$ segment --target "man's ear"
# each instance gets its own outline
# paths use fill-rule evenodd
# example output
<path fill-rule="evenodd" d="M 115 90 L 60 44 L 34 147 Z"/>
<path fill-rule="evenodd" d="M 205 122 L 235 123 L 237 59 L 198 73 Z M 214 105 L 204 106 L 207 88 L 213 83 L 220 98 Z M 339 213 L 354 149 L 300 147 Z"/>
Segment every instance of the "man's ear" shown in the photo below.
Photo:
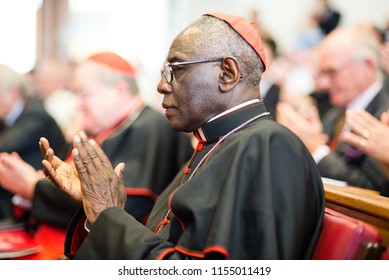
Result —
<path fill-rule="evenodd" d="M 234 88 L 239 82 L 241 78 L 241 74 L 239 65 L 235 58 L 231 57 L 225 57 L 222 62 L 222 66 L 219 79 L 219 88 L 221 92 L 227 92 Z"/>

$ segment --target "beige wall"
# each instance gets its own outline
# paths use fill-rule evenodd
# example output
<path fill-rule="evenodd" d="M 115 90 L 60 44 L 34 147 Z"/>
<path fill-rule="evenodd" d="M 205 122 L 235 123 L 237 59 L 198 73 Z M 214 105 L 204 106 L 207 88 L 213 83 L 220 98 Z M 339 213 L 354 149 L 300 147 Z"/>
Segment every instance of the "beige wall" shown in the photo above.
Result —
<path fill-rule="evenodd" d="M 296 34 L 306 22 L 309 14 L 315 6 L 317 0 L 222 0 L 170 0 L 175 20 L 174 25 L 171 25 L 171 36 L 180 30 L 185 25 L 205 12 L 215 11 L 231 13 L 245 17 L 249 17 L 252 9 L 259 10 L 261 17 L 261 23 L 274 34 L 282 49 L 288 50 L 292 48 Z M 341 11 L 343 16 L 342 23 L 346 25 L 355 24 L 359 21 L 364 20 L 370 20 L 379 26 L 383 26 L 385 22 L 389 17 L 389 0 L 332 0 L 333 5 Z"/>

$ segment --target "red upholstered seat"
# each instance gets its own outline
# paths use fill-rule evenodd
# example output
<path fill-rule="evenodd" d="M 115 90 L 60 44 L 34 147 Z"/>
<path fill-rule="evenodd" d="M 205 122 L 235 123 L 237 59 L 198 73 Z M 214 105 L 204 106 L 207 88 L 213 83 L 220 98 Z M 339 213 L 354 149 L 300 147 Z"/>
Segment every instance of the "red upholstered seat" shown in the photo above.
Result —
<path fill-rule="evenodd" d="M 37 231 L 33 237 L 35 241 L 43 247 L 42 251 L 38 253 L 17 258 L 13 259 L 26 260 L 53 260 L 59 258 L 64 252 L 64 243 L 66 234 L 66 230 L 56 228 L 48 225 L 42 224 Z"/>
<path fill-rule="evenodd" d="M 379 244 L 381 241 L 381 236 L 378 230 L 371 225 L 350 217 L 328 208 L 326 207 L 322 231 L 315 249 L 312 259 L 317 260 L 345 260 L 367 258 L 366 253 L 371 249 L 379 248 Z"/>

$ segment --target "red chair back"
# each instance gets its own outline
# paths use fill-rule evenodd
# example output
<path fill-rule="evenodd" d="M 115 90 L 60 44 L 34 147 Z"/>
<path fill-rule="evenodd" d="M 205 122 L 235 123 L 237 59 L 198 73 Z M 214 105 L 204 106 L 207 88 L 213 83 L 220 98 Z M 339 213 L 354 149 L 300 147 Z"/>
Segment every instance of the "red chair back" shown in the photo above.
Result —
<path fill-rule="evenodd" d="M 315 249 L 312 259 L 317 260 L 343 260 L 358 259 L 375 258 L 376 255 L 368 251 L 374 251 L 381 252 L 379 245 L 381 241 L 381 236 L 378 230 L 371 225 L 340 213 L 326 207 L 324 218 L 322 231 Z"/>

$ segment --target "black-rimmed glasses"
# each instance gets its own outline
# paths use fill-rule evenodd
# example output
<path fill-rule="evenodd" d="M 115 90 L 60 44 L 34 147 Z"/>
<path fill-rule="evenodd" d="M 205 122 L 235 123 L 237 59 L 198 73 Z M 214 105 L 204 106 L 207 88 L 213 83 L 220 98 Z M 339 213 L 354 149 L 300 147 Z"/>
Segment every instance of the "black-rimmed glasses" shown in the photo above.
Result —
<path fill-rule="evenodd" d="M 171 62 L 173 63 L 167 62 L 169 61 L 164 62 L 163 66 L 161 70 L 161 77 L 165 77 L 166 81 L 170 84 L 173 80 L 173 68 L 177 66 L 184 65 L 197 64 L 202 63 L 219 62 L 223 60 L 223 58 L 218 58 L 220 59 L 204 60 L 198 60 L 179 62 Z"/>

